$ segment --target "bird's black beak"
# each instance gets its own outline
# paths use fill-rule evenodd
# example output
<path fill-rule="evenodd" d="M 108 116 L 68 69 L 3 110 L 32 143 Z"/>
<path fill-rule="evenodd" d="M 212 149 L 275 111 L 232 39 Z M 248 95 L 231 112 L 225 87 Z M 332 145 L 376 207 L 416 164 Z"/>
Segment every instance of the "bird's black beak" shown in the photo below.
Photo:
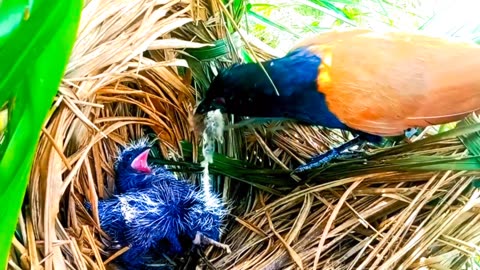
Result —
<path fill-rule="evenodd" d="M 225 100 L 222 98 L 216 98 L 216 99 L 212 101 L 210 100 L 203 100 L 198 106 L 195 112 L 195 114 L 204 114 L 208 112 L 209 111 L 217 110 L 218 109 L 223 113 L 227 112 L 226 111 Z"/>
<path fill-rule="evenodd" d="M 195 114 L 205 114 L 207 112 L 209 105 L 208 105 L 206 100 L 205 100 L 201 102 L 196 109 Z"/>

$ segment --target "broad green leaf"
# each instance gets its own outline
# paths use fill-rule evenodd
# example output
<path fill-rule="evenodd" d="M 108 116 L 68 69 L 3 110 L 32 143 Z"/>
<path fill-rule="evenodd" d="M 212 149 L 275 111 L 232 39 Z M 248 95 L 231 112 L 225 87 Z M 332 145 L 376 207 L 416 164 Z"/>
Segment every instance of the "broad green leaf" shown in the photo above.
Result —
<path fill-rule="evenodd" d="M 7 206 L 0 212 L 0 265 L 6 265 L 8 255 L 19 212 L 24 196 L 33 159 L 42 127 L 50 109 L 66 67 L 76 36 L 83 3 L 79 0 L 65 1 L 41 0 L 11 0 L 0 2 L 0 58 L 3 62 L 0 66 L 0 105 L 8 101 L 9 117 L 4 140 L 0 147 L 0 202 Z"/>

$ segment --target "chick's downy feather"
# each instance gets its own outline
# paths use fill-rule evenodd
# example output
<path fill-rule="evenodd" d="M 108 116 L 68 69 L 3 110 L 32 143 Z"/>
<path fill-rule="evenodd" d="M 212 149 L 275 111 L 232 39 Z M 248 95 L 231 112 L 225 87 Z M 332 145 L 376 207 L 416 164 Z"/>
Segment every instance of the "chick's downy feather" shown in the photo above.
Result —
<path fill-rule="evenodd" d="M 158 166 L 153 167 L 148 164 L 147 159 L 151 145 L 146 138 L 142 138 L 121 149 L 114 164 L 116 184 L 116 189 L 117 193 L 122 193 L 151 187 L 154 182 L 160 179 L 168 179 L 172 180 L 176 179 L 174 175 L 166 170 L 162 167 Z"/>
<path fill-rule="evenodd" d="M 226 212 L 224 205 L 216 196 L 207 198 L 202 189 L 184 180 L 178 179 L 170 172 L 163 167 L 148 165 L 146 155 L 150 146 L 144 141 L 140 141 L 122 150 L 116 162 L 115 167 L 117 175 L 117 193 L 109 199 L 99 201 L 98 205 L 100 222 L 100 227 L 116 242 L 122 246 L 130 246 L 129 250 L 121 256 L 121 261 L 128 267 L 138 269 L 146 269 L 146 265 L 165 255 L 172 256 L 184 256 L 194 244 L 194 240 L 199 233 L 204 237 L 215 241 L 219 240 L 222 227 L 222 222 Z"/>
<path fill-rule="evenodd" d="M 224 213 L 222 208 L 215 209 L 205 207 L 205 201 L 197 187 L 182 180 L 163 179 L 165 180 L 153 182 L 151 188 L 122 193 L 99 203 L 100 225 L 103 230 L 122 245 L 131 245 L 130 252 L 141 255 L 153 248 L 161 250 L 170 255 L 177 255 L 188 250 L 197 232 L 201 232 L 205 236 L 217 241 L 220 234 L 220 226 Z"/>

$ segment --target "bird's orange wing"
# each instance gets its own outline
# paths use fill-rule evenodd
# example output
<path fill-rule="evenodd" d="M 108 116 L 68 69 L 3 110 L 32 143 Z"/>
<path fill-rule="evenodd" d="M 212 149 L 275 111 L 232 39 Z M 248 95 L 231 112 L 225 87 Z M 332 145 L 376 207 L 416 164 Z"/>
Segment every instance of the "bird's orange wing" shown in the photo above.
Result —
<path fill-rule="evenodd" d="M 480 77 L 477 73 L 480 69 L 480 47 L 472 43 L 449 40 L 417 34 L 398 33 L 376 33 L 364 29 L 324 34 L 306 40 L 295 47 L 307 46 L 324 60 L 319 70 L 318 89 L 325 94 L 329 109 L 345 124 L 354 129 L 377 135 L 390 136 L 402 134 L 409 127 L 421 127 L 455 121 L 480 108 Z"/>

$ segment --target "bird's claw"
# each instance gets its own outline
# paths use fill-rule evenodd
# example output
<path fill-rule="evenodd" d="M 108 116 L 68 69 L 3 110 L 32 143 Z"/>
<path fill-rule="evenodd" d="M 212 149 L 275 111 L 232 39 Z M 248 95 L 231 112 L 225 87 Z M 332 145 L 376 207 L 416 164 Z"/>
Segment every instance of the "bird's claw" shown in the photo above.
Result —
<path fill-rule="evenodd" d="M 305 164 L 298 167 L 294 170 L 294 173 L 299 173 L 313 169 L 323 167 L 333 160 L 347 160 L 361 158 L 365 158 L 367 154 L 366 154 L 364 150 L 348 150 L 339 153 L 337 149 L 334 148 L 324 153 L 319 155 L 312 158 Z"/>
<path fill-rule="evenodd" d="M 349 150 L 342 153 L 335 158 L 335 159 L 340 160 L 345 160 L 360 159 L 364 159 L 368 156 L 365 150 L 361 149 L 362 150 Z"/>
<path fill-rule="evenodd" d="M 310 170 L 316 168 L 322 167 L 326 165 L 331 161 L 336 158 L 340 155 L 336 149 L 334 148 L 322 154 L 316 156 L 312 158 L 305 164 L 298 167 L 294 170 L 294 173 L 299 173 Z"/>
<path fill-rule="evenodd" d="M 221 243 L 212 239 L 207 237 L 200 232 L 197 232 L 195 237 L 193 241 L 193 244 L 198 246 L 211 245 L 218 247 L 225 250 L 229 255 L 231 252 L 229 245 Z"/>
<path fill-rule="evenodd" d="M 404 133 L 405 137 L 410 140 L 421 130 L 418 128 L 410 128 L 404 131 Z"/>

